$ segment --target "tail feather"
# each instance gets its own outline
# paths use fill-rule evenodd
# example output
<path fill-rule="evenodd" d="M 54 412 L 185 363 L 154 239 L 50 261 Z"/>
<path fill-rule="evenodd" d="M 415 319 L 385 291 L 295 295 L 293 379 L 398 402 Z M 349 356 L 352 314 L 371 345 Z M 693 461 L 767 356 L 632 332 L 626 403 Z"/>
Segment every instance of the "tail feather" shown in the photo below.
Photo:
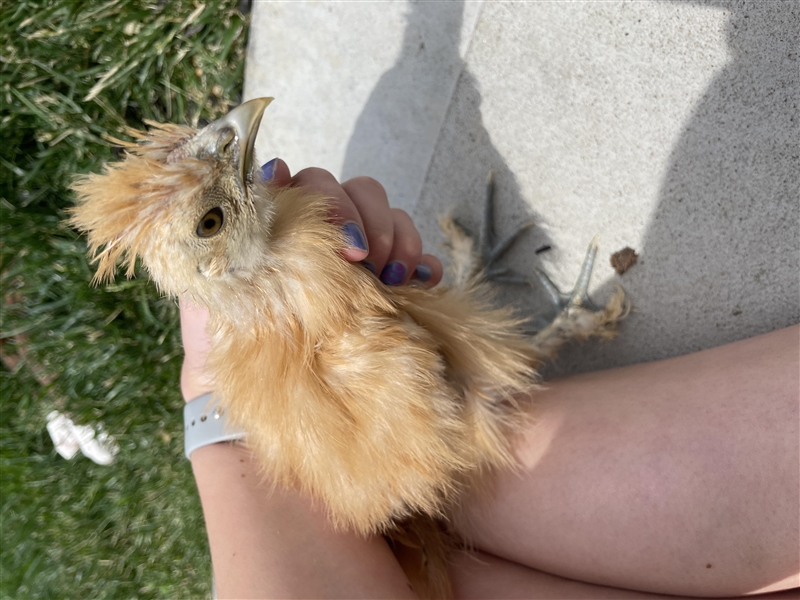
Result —
<path fill-rule="evenodd" d="M 442 600 L 452 598 L 453 594 L 448 569 L 448 558 L 452 549 L 457 546 L 456 540 L 447 530 L 443 522 L 427 515 L 418 515 L 399 524 L 388 535 L 390 544 L 414 590 L 421 599 Z"/>

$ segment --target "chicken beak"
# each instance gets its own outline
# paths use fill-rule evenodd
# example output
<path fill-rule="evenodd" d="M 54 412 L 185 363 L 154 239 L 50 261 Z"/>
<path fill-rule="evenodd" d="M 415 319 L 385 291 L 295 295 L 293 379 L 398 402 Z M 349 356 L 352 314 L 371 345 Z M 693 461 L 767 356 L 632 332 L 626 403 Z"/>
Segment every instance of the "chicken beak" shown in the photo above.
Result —
<path fill-rule="evenodd" d="M 243 185 L 250 181 L 250 177 L 254 155 L 254 147 L 259 126 L 265 109 L 272 102 L 273 98 L 257 98 L 241 104 L 225 116 L 213 122 L 204 128 L 190 143 L 194 151 L 202 150 L 206 153 L 223 160 L 238 160 L 238 168 L 240 179 Z M 233 144 L 238 145 L 238 152 L 233 151 Z"/>
<path fill-rule="evenodd" d="M 224 117 L 214 123 L 222 127 L 230 127 L 235 131 L 239 146 L 239 173 L 243 184 L 248 181 L 254 155 L 254 147 L 260 123 L 265 109 L 272 102 L 273 98 L 259 98 L 248 101 L 240 105 Z"/>

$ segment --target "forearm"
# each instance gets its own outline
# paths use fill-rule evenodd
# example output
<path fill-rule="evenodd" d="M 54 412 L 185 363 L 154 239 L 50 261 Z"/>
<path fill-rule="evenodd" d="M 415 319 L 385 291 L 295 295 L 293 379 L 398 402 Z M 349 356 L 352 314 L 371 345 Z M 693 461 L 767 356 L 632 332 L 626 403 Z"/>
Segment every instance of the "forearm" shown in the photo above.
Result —
<path fill-rule="evenodd" d="M 507 599 L 525 598 L 529 600 L 679 600 L 679 597 L 597 585 L 560 577 L 539 571 L 480 552 L 468 552 L 458 551 L 453 554 L 450 570 L 454 586 L 454 596 L 460 600 Z M 797 590 L 785 590 L 787 591 L 759 595 L 756 600 L 798 600 Z M 698 596 L 684 596 L 682 600 L 701 600 Z"/>
<path fill-rule="evenodd" d="M 479 548 L 507 559 L 570 578 L 607 585 L 681 595 L 733 596 L 750 592 L 780 590 L 798 585 L 798 388 L 798 326 L 678 358 L 571 377 L 549 383 L 547 390 L 535 396 L 538 414 L 518 445 L 522 472 L 501 477 L 492 503 L 471 505 L 472 526 L 464 528 Z"/>
<path fill-rule="evenodd" d="M 243 447 L 230 444 L 215 444 L 198 449 L 192 456 L 192 464 L 203 507 L 210 545 L 218 596 L 222 598 L 363 597 L 374 598 L 414 598 L 406 579 L 385 541 L 380 536 L 365 540 L 351 533 L 334 531 L 321 510 L 312 507 L 308 499 L 299 494 L 266 484 L 249 452 Z"/>

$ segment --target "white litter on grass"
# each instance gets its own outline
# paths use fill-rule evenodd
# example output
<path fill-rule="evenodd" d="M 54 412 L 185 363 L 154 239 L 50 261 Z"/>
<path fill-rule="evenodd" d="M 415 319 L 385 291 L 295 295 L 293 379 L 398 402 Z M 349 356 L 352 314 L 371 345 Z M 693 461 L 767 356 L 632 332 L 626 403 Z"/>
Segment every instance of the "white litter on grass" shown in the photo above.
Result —
<path fill-rule="evenodd" d="M 72 459 L 79 451 L 94 462 L 101 465 L 109 465 L 113 463 L 115 455 L 119 452 L 119 447 L 114 438 L 101 431 L 97 433 L 92 425 L 77 425 L 66 415 L 54 410 L 47 415 L 47 429 L 58 453 L 67 460 Z"/>

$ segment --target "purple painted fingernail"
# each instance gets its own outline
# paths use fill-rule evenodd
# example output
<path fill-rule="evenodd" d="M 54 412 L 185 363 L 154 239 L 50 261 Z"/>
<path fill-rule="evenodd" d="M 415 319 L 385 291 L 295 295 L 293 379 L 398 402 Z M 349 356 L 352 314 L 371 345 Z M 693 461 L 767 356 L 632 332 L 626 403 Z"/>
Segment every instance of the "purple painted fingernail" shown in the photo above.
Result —
<path fill-rule="evenodd" d="M 368 245 L 364 233 L 358 224 L 354 222 L 348 222 L 342 228 L 345 235 L 347 244 L 351 247 L 368 252 Z"/>
<path fill-rule="evenodd" d="M 380 280 L 385 284 L 393 286 L 400 285 L 405 279 L 407 272 L 406 266 L 400 262 L 393 262 L 386 265 L 383 270 L 380 276 Z"/>
<path fill-rule="evenodd" d="M 424 282 L 428 281 L 432 276 L 432 270 L 427 266 L 423 264 L 419 264 L 415 271 L 415 276 L 419 281 Z"/>
<path fill-rule="evenodd" d="M 261 167 L 262 172 L 263 180 L 268 181 L 272 179 L 274 168 L 278 159 L 276 157 Z"/>

